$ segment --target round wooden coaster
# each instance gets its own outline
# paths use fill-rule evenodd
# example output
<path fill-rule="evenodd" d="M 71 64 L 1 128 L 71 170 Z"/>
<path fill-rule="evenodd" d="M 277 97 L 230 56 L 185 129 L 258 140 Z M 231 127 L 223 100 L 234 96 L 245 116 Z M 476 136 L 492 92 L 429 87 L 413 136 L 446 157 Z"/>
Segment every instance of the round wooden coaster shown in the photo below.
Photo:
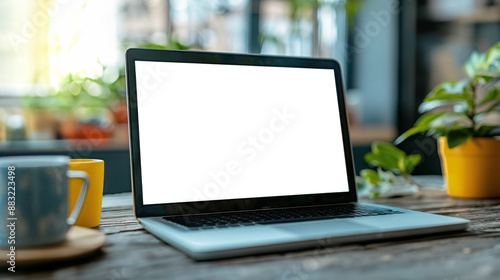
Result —
<path fill-rule="evenodd" d="M 33 248 L 16 248 L 15 254 L 16 258 L 16 264 L 30 265 L 60 261 L 80 258 L 88 255 L 98 250 L 105 244 L 106 238 L 105 234 L 97 230 L 93 229 L 76 226 L 72 226 L 68 231 L 65 242 L 52 246 Z M 9 252 L 4 249 L 0 249 L 0 261 L 4 266 L 9 259 L 7 255 Z"/>

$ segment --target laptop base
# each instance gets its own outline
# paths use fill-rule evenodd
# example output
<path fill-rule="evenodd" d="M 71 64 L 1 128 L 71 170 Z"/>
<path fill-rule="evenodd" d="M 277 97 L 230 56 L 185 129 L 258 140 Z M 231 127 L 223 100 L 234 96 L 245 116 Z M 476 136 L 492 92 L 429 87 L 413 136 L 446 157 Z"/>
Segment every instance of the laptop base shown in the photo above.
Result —
<path fill-rule="evenodd" d="M 464 230 L 468 227 L 468 220 L 419 212 L 384 206 L 379 206 L 380 208 L 405 212 L 401 214 L 313 221 L 260 225 L 247 227 L 212 229 L 193 231 L 186 230 L 171 224 L 160 217 L 146 218 L 138 218 L 146 230 L 196 260 L 210 260 L 258 254 L 299 250 L 311 248 L 321 248 L 340 244 L 380 240 Z M 359 204 L 377 207 L 379 205 L 364 203 Z"/>

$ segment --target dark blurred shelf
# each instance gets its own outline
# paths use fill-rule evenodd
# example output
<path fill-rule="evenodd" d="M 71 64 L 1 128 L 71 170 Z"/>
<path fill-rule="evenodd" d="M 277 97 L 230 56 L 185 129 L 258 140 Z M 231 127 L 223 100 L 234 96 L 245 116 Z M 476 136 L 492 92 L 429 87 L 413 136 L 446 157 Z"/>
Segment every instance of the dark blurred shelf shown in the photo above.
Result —
<path fill-rule="evenodd" d="M 0 141 L 0 152 L 6 151 L 6 152 L 51 151 L 74 151 L 79 149 L 106 150 L 128 150 L 128 144 L 105 139 L 77 139 L 73 140 L 36 140 L 14 141 Z"/>
<path fill-rule="evenodd" d="M 130 160 L 128 146 L 126 143 L 109 140 L 95 139 L 81 139 L 77 140 L 56 140 L 34 141 L 4 141 L 0 142 L 0 156 L 46 155 L 66 155 L 72 158 L 103 159 L 105 164 L 104 194 L 113 193 L 127 192 L 131 191 Z"/>

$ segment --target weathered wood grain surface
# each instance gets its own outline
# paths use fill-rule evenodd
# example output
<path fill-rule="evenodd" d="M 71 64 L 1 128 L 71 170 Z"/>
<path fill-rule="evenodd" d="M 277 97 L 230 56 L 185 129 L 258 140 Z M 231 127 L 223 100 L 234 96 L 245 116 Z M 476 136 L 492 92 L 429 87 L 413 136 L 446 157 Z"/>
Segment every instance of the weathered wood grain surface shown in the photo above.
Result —
<path fill-rule="evenodd" d="M 439 214 L 470 219 L 471 223 L 469 230 L 465 232 L 377 242 L 369 242 L 356 244 L 323 246 L 319 241 L 316 248 L 302 251 L 254 256 L 207 262 L 195 262 L 142 229 L 133 216 L 131 194 L 105 195 L 101 225 L 97 228 L 107 234 L 107 242 L 101 252 L 77 263 L 61 263 L 51 266 L 32 268 L 17 267 L 17 273 L 0 272 L 0 279 L 87 279 L 91 280 L 110 279 L 118 280 L 147 279 L 288 279 L 298 280 L 317 279 L 405 279 L 411 280 L 424 279 L 460 280 L 464 279 L 500 279 L 500 199 L 490 200 L 474 200 L 454 199 L 447 196 L 444 191 L 425 190 L 416 196 L 376 200 L 376 203 Z"/>

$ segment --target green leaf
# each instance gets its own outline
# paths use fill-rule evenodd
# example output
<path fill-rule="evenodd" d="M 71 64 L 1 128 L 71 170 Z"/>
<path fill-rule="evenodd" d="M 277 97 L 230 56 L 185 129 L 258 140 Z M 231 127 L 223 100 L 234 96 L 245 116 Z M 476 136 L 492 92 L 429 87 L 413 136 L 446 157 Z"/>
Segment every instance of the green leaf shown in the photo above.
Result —
<path fill-rule="evenodd" d="M 497 85 L 499 84 L 500 80 L 500 75 L 499 77 L 497 73 L 497 76 L 492 78 L 478 78 L 476 83 L 477 83 L 476 89 L 475 92 L 475 97 L 476 101 L 480 104 L 486 103 L 487 102 L 498 98 L 498 91 L 499 89 Z"/>
<path fill-rule="evenodd" d="M 500 89 L 493 89 L 489 91 L 480 102 L 480 104 L 483 104 L 488 102 L 492 100 L 499 99 L 500 99 Z"/>
<path fill-rule="evenodd" d="M 450 93 L 443 90 L 441 90 L 431 95 L 426 97 L 424 100 L 428 102 L 429 101 L 439 100 L 454 101 L 467 101 L 467 97 L 463 96 L 462 94 Z"/>
<path fill-rule="evenodd" d="M 486 65 L 489 67 L 495 65 L 495 61 L 496 62 L 498 63 L 500 59 L 500 41 L 498 44 L 492 47 L 487 51 L 486 56 Z"/>
<path fill-rule="evenodd" d="M 466 102 L 456 102 L 452 108 L 452 111 L 457 113 L 461 113 L 465 114 L 469 113 L 469 109 L 471 108 L 470 104 L 469 104 Z"/>
<path fill-rule="evenodd" d="M 486 54 L 475 52 L 473 52 L 470 57 L 467 61 L 464 66 L 464 69 L 469 78 L 474 78 L 477 70 L 487 70 L 486 67 L 487 66 L 486 61 Z"/>
<path fill-rule="evenodd" d="M 426 96 L 425 101 L 442 100 L 450 101 L 453 100 L 463 100 L 467 97 L 463 95 L 463 90 L 469 83 L 471 79 L 464 79 L 457 82 L 445 82 L 440 84 L 436 87 Z"/>
<path fill-rule="evenodd" d="M 438 119 L 446 115 L 451 114 L 448 112 L 439 112 L 437 113 L 428 113 L 423 115 L 419 118 L 415 124 L 415 127 L 425 127 L 429 128 L 432 127 L 432 123 L 436 121 Z"/>
<path fill-rule="evenodd" d="M 405 166 L 405 173 L 407 174 L 411 174 L 416 166 L 420 163 L 421 159 L 421 155 L 417 154 L 411 154 L 406 157 L 404 162 Z"/>
<path fill-rule="evenodd" d="M 367 163 L 373 166 L 379 166 L 384 168 L 388 170 L 397 170 L 398 168 L 398 161 L 399 161 L 398 157 L 392 154 L 375 154 L 371 152 L 365 154 L 364 158 Z"/>
<path fill-rule="evenodd" d="M 487 116 L 499 105 L 500 101 L 499 99 L 498 101 L 494 102 L 493 102 L 490 104 L 484 104 L 476 109 L 475 115 L 473 118 L 474 122 L 477 123 L 481 121 Z"/>
<path fill-rule="evenodd" d="M 447 136 L 448 145 L 450 149 L 458 146 L 465 143 L 466 142 L 474 136 L 474 132 L 472 128 L 462 128 L 464 129 L 459 129 L 450 131 Z"/>
<path fill-rule="evenodd" d="M 385 142 L 377 141 L 373 142 L 371 147 L 372 151 L 366 154 L 364 158 L 367 163 L 373 166 L 381 167 L 387 170 L 391 170 L 399 173 L 400 167 L 400 161 L 405 158 L 406 154 L 404 152 L 393 145 Z"/>
<path fill-rule="evenodd" d="M 372 150 L 374 153 L 379 154 L 385 154 L 385 153 L 394 155 L 396 157 L 402 157 L 406 156 L 405 152 L 404 152 L 393 145 L 392 144 L 379 141 L 374 141 L 371 146 Z"/>
<path fill-rule="evenodd" d="M 365 155 L 365 161 L 371 165 L 391 171 L 391 175 L 397 174 L 401 174 L 405 176 L 408 174 L 407 161 L 408 155 L 407 157 L 406 153 L 395 146 L 391 144 L 383 142 L 374 142 L 372 145 L 372 151 Z M 382 177 L 381 172 L 383 173 L 383 169 L 379 169 L 379 176 L 384 180 Z M 410 161 L 413 162 L 414 158 Z"/>
<path fill-rule="evenodd" d="M 498 76 L 498 68 L 496 71 L 484 70 L 477 70 L 476 72 L 475 79 L 483 79 L 486 81 L 488 81 L 493 78 L 497 76 Z"/>
<path fill-rule="evenodd" d="M 361 177 L 364 179 L 367 184 L 374 186 L 378 186 L 382 181 L 378 173 L 378 172 L 375 171 L 370 169 L 362 169 L 360 173 Z"/>
<path fill-rule="evenodd" d="M 176 41 L 171 40 L 169 43 L 169 48 L 173 49 L 182 50 L 187 50 L 191 48 L 192 47 L 183 44 L 175 40 Z"/>
<path fill-rule="evenodd" d="M 432 124 L 434 121 L 442 117 L 446 114 L 449 114 L 449 112 L 442 112 L 434 113 L 430 112 L 421 116 L 417 121 L 414 126 L 405 132 L 394 141 L 395 145 L 399 144 L 410 137 L 417 134 L 426 132 L 430 130 L 434 127 Z"/>
<path fill-rule="evenodd" d="M 445 110 L 451 108 L 453 108 L 454 104 L 458 101 L 437 100 L 434 100 L 430 101 L 423 101 L 419 107 L 418 112 L 422 114 L 437 109 Z"/>
<path fill-rule="evenodd" d="M 397 138 L 394 142 L 395 145 L 397 145 L 401 143 L 405 140 L 409 138 L 414 135 L 428 131 L 428 128 L 424 127 L 413 127 L 409 129 Z"/>
<path fill-rule="evenodd" d="M 379 197 L 380 197 L 381 193 L 380 191 L 373 191 L 369 193 L 370 197 L 371 198 L 375 199 Z"/>

